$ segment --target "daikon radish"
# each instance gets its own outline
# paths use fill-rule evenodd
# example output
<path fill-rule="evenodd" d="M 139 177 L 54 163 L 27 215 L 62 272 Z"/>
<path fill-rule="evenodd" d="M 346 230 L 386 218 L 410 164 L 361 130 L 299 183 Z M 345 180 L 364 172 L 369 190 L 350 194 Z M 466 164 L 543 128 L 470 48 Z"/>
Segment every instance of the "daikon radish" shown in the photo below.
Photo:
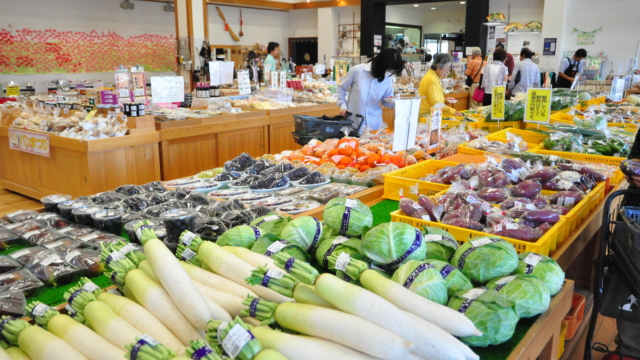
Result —
<path fill-rule="evenodd" d="M 245 298 L 248 295 L 258 297 L 255 293 L 245 287 L 212 272 L 184 262 L 180 263 L 192 279 L 208 287 L 234 295 L 241 298 Z"/>
<path fill-rule="evenodd" d="M 203 296 L 204 299 L 212 315 L 212 319 L 216 320 L 227 321 L 231 321 L 232 319 L 228 312 L 225 311 L 221 306 L 211 299 L 207 297 Z"/>
<path fill-rule="evenodd" d="M 364 288 L 382 297 L 401 309 L 414 314 L 432 323 L 453 335 L 462 337 L 471 336 L 479 336 L 483 334 L 475 327 L 472 321 L 459 312 L 429 300 L 409 290 L 402 285 L 388 279 L 373 270 L 366 270 L 361 275 L 360 282 Z"/>
<path fill-rule="evenodd" d="M 244 317 L 240 319 L 245 323 L 256 327 L 257 327 L 261 326 L 261 322 L 257 319 L 252 317 Z"/>
<path fill-rule="evenodd" d="M 212 242 L 207 241 L 200 245 L 198 254 L 205 263 L 216 273 L 252 290 L 259 297 L 279 303 L 287 302 L 293 300 L 291 299 L 265 287 L 248 285 L 244 279 L 251 277 L 251 273 L 255 268 L 241 259 Z"/>
<path fill-rule="evenodd" d="M 315 285 L 316 293 L 340 310 L 367 320 L 402 337 L 407 340 L 414 343 L 413 353 L 435 360 L 461 360 L 466 359 L 458 350 L 451 346 L 436 332 L 429 328 L 429 324 L 423 321 L 419 321 L 409 316 L 402 310 L 383 298 L 367 290 L 344 281 L 331 274 L 326 273 L 317 278 Z"/>
<path fill-rule="evenodd" d="M 184 354 L 186 344 L 181 343 L 179 339 L 168 330 L 162 322 L 146 309 L 142 306 L 135 302 L 122 296 L 115 295 L 107 292 L 105 292 L 96 297 L 105 303 L 117 314 L 135 328 L 144 334 L 148 334 L 156 340 L 180 354 Z"/>
<path fill-rule="evenodd" d="M 328 340 L 302 335 L 300 337 L 309 339 L 322 345 L 336 349 L 342 352 L 345 352 L 349 354 L 355 354 L 361 356 L 365 356 L 371 359 L 379 359 L 370 356 L 361 352 L 357 351 L 347 347 Z M 421 357 L 414 353 L 408 353 L 399 358 L 392 360 L 431 360 Z"/>
<path fill-rule="evenodd" d="M 31 326 L 21 331 L 18 340 L 18 346 L 33 360 L 86 360 L 88 359 L 63 340 L 38 326 Z M 124 351 L 121 355 L 123 357 Z"/>
<path fill-rule="evenodd" d="M 8 360 L 32 360 L 27 354 L 18 347 L 17 346 L 14 346 L 10 347 L 5 350 L 7 355 L 9 356 Z M 4 359 L 6 358 L 1 358 Z"/>
<path fill-rule="evenodd" d="M 233 295 L 211 288 L 200 283 L 194 280 L 195 287 L 206 297 L 215 302 L 225 310 L 230 316 L 234 318 L 239 315 L 244 310 L 243 299 Z M 230 321 L 229 319 L 224 321 Z"/>
<path fill-rule="evenodd" d="M 149 260 L 144 260 L 139 263 L 139 264 L 137 268 L 144 271 L 152 280 L 158 283 L 160 283 L 159 279 L 156 276 L 148 261 Z"/>
<path fill-rule="evenodd" d="M 128 299 L 136 302 L 139 303 L 139 302 L 129 288 L 127 288 L 126 283 L 124 287 L 122 290 L 123 293 L 126 298 Z"/>
<path fill-rule="evenodd" d="M 287 358 L 277 351 L 275 350 L 270 349 L 266 349 L 264 350 L 263 350 L 254 357 L 254 360 L 288 360 Z"/>
<path fill-rule="evenodd" d="M 246 262 L 251 265 L 255 267 L 263 266 L 270 270 L 281 271 L 283 270 L 275 265 L 274 260 L 266 256 L 252 251 L 243 247 L 223 246 L 222 248 L 230 252 Z"/>
<path fill-rule="evenodd" d="M 293 297 L 296 302 L 325 307 L 332 309 L 337 309 L 333 305 L 318 295 L 315 291 L 315 287 L 312 285 L 308 285 L 303 283 L 299 283 L 295 288 L 293 293 Z"/>
<path fill-rule="evenodd" d="M 92 301 L 86 305 L 84 312 L 85 320 L 85 324 L 98 334 L 108 341 L 122 350 L 123 352 L 126 351 L 126 345 L 136 341 L 136 337 L 142 335 L 142 333 L 116 314 L 106 303 L 99 301 Z"/>
<path fill-rule="evenodd" d="M 57 336 L 71 345 L 75 349 L 90 360 L 107 360 L 116 359 L 124 354 L 122 350 L 108 341 L 103 337 L 99 335 L 88 327 L 77 322 L 67 315 L 61 314 L 51 318 L 48 323 L 48 331 Z"/>
<path fill-rule="evenodd" d="M 407 354 L 413 348 L 413 344 L 406 341 L 398 335 L 359 317 L 339 311 L 313 305 L 293 303 L 283 303 L 278 306 L 275 317 L 277 322 L 284 327 L 305 334 L 339 343 L 378 358 L 387 359 L 399 358 Z"/>
<path fill-rule="evenodd" d="M 0 360 L 12 360 L 11 356 L 8 354 L 7 353 L 4 349 L 0 348 Z"/>
<path fill-rule="evenodd" d="M 157 239 L 151 239 L 144 244 L 145 254 L 150 265 L 163 287 L 170 296 L 174 303 L 180 310 L 187 319 L 199 329 L 205 331 L 207 330 L 207 323 L 212 319 L 231 319 L 229 315 L 221 309 L 224 314 L 217 310 L 215 315 L 211 312 L 210 307 L 204 297 L 197 289 L 189 276 L 180 264 L 173 254 L 163 242 Z"/>
<path fill-rule="evenodd" d="M 173 302 L 165 290 L 157 283 L 153 281 L 141 270 L 136 269 L 129 272 L 126 277 L 126 286 L 136 298 L 139 304 L 144 307 L 159 320 L 184 344 L 188 344 L 190 340 L 205 339 L 179 310 Z"/>
<path fill-rule="evenodd" d="M 409 312 L 404 312 L 414 319 L 422 322 L 427 326 L 433 331 L 441 335 L 443 339 L 448 342 L 449 346 L 456 348 L 465 358 L 467 360 L 478 360 L 481 358 L 476 354 L 474 353 L 472 349 L 457 338 L 447 332 L 439 327 Z"/>

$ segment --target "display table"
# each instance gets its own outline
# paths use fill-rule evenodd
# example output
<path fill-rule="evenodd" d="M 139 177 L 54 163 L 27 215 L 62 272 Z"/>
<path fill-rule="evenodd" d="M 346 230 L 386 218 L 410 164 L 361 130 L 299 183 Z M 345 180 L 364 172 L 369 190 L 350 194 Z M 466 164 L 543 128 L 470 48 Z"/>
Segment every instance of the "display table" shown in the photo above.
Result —
<path fill-rule="evenodd" d="M 94 194 L 113 189 L 124 184 L 143 184 L 160 179 L 159 132 L 154 132 L 103 139 L 85 141 L 67 138 L 48 133 L 50 141 L 50 157 L 9 149 L 8 127 L 0 125 L 0 185 L 8 189 L 33 198 L 38 198 L 53 194 L 68 194 L 76 197 Z"/>
<path fill-rule="evenodd" d="M 467 91 L 461 91 L 463 92 L 458 92 L 445 94 L 445 99 L 448 98 L 453 98 L 457 100 L 457 102 L 453 104 L 446 102 L 446 106 L 447 105 L 453 108 L 458 111 L 462 111 L 470 109 L 469 108 L 469 92 Z"/>

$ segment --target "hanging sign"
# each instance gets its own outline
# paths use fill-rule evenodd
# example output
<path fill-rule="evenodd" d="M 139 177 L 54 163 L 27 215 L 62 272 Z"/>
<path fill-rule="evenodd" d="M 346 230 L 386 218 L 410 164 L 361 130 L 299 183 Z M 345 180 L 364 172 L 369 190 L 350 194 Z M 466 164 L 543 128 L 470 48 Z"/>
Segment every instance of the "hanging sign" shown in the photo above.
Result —
<path fill-rule="evenodd" d="M 6 88 L 6 95 L 9 96 L 20 96 L 20 86 L 18 85 L 8 85 Z"/>
<path fill-rule="evenodd" d="M 130 98 L 129 90 L 130 92 L 129 83 L 129 78 L 130 80 L 129 71 L 127 68 L 116 68 L 115 71 L 116 88 L 119 98 Z"/>
<path fill-rule="evenodd" d="M 238 79 L 238 86 L 240 95 L 250 95 L 251 93 L 251 85 L 250 78 L 248 70 L 244 70 L 242 71 L 238 71 L 237 75 Z"/>
<path fill-rule="evenodd" d="M 557 38 L 545 38 L 544 41 L 543 51 L 543 55 L 555 55 L 556 53 Z"/>
<path fill-rule="evenodd" d="M 613 103 L 614 102 L 622 102 L 624 96 L 625 80 L 623 77 L 617 77 L 619 78 L 615 78 L 612 82 L 610 96 L 609 96 Z"/>
<path fill-rule="evenodd" d="M 581 46 L 590 45 L 594 45 L 595 43 L 595 36 L 597 33 L 602 31 L 602 27 L 592 31 L 586 32 L 588 31 L 582 31 L 575 28 L 572 29 L 572 33 L 576 33 L 576 45 Z"/>
<path fill-rule="evenodd" d="M 524 119 L 525 122 L 541 122 L 548 123 L 550 118 L 552 89 L 531 88 L 527 90 L 527 96 Z"/>
<path fill-rule="evenodd" d="M 11 149 L 42 156 L 50 157 L 50 139 L 49 135 L 30 131 L 10 128 L 8 129 L 9 147 Z"/>
<path fill-rule="evenodd" d="M 395 109 L 394 132 L 393 151 L 399 151 L 409 149 L 415 146 L 417 133 L 417 128 L 419 112 L 420 99 L 395 99 Z M 363 127 L 367 124 L 365 123 Z"/>
<path fill-rule="evenodd" d="M 382 35 L 374 35 L 374 46 L 382 46 Z"/>
<path fill-rule="evenodd" d="M 492 89 L 492 102 L 491 107 L 492 113 L 491 118 L 498 120 L 504 120 L 505 116 L 504 112 L 505 106 L 505 97 L 506 85 L 495 86 L 495 84 Z"/>
<path fill-rule="evenodd" d="M 131 68 L 131 72 L 133 87 L 133 93 L 135 97 L 139 97 L 146 96 L 146 84 L 144 71 L 144 67 L 140 67 L 136 66 Z"/>
<path fill-rule="evenodd" d="M 35 85 L 34 87 L 35 95 L 44 95 L 48 94 L 48 85 Z"/>

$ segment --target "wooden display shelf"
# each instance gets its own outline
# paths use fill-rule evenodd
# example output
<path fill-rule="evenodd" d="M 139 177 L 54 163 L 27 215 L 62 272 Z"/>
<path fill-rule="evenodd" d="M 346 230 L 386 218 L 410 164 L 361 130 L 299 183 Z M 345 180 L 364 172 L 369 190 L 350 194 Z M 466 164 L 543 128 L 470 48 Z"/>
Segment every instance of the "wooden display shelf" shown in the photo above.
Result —
<path fill-rule="evenodd" d="M 160 180 L 159 132 L 152 132 L 111 138 L 86 141 L 62 137 L 52 134 L 48 134 L 50 138 L 50 157 L 41 156 L 9 149 L 8 127 L 0 125 L 0 185 L 8 189 L 33 198 L 38 198 L 57 193 L 69 194 L 75 197 L 89 195 L 113 189 L 124 184 L 140 184 Z"/>

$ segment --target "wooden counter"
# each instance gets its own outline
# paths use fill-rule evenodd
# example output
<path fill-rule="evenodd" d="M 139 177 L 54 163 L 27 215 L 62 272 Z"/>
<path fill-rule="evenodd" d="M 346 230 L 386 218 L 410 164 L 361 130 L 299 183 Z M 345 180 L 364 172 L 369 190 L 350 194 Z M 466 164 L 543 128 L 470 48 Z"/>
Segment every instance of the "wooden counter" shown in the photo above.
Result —
<path fill-rule="evenodd" d="M 166 122 L 155 122 L 160 135 L 160 147 L 162 175 L 162 180 L 171 180 L 193 175 L 201 171 L 221 166 L 244 151 L 254 157 L 281 152 L 285 150 L 295 150 L 302 147 L 293 141 L 291 132 L 295 131 L 294 114 L 317 116 L 327 115 L 332 117 L 340 113 L 335 104 L 322 104 L 313 106 L 272 110 L 249 111 L 245 113 L 224 115 L 205 118 Z"/>
<path fill-rule="evenodd" d="M 468 110 L 469 108 L 469 92 L 467 91 L 462 91 L 464 92 L 460 92 L 445 94 L 445 99 L 448 98 L 453 98 L 457 100 L 458 101 L 454 104 L 447 103 L 445 104 L 453 108 L 458 111 Z"/>
<path fill-rule="evenodd" d="M 41 156 L 9 149 L 8 127 L 0 126 L 0 185 L 8 189 L 36 199 L 51 194 L 69 194 L 75 197 L 89 195 L 113 189 L 124 184 L 143 184 L 160 179 L 159 133 L 154 132 L 111 138 L 85 141 L 62 137 L 49 133 L 50 141 L 50 157 Z"/>

